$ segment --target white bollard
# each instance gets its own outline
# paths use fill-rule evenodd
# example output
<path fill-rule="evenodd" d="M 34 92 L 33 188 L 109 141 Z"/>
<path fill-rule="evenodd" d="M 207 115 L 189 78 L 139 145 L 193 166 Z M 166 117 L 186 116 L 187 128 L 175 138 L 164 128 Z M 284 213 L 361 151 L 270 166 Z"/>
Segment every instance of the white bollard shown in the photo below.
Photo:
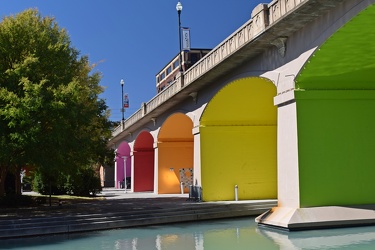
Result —
<path fill-rule="evenodd" d="M 238 185 L 235 185 L 235 201 L 238 201 Z"/>
<path fill-rule="evenodd" d="M 180 184 L 181 192 L 181 194 L 184 194 L 184 185 L 182 181 Z"/>

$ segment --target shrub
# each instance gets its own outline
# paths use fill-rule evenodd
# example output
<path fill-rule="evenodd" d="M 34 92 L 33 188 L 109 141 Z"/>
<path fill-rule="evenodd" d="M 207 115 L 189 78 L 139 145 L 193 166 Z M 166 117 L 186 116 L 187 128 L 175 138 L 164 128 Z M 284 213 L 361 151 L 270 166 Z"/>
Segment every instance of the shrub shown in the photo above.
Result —
<path fill-rule="evenodd" d="M 66 194 L 66 189 L 65 191 L 64 185 L 65 181 L 63 176 L 59 173 L 53 176 L 49 177 L 49 178 L 44 175 L 38 171 L 37 171 L 34 176 L 33 185 L 33 190 L 40 193 L 41 194 L 46 195 L 50 194 L 50 190 L 52 195 L 57 195 Z"/>
<path fill-rule="evenodd" d="M 100 179 L 97 175 L 93 168 L 89 167 L 84 167 L 77 169 L 77 171 L 68 175 L 65 175 L 61 173 L 58 173 L 54 176 L 50 178 L 51 184 L 51 194 L 56 195 L 66 194 L 70 195 L 83 196 L 94 196 L 99 193 L 102 189 Z M 50 187 L 48 178 L 42 174 L 37 171 L 34 176 L 33 185 L 33 190 L 45 195 L 49 194 L 49 189 Z"/>
<path fill-rule="evenodd" d="M 91 167 L 80 168 L 74 175 L 69 175 L 66 182 L 65 187 L 69 194 L 72 194 L 78 196 L 94 196 L 102 190 L 100 179 L 95 172 Z"/>

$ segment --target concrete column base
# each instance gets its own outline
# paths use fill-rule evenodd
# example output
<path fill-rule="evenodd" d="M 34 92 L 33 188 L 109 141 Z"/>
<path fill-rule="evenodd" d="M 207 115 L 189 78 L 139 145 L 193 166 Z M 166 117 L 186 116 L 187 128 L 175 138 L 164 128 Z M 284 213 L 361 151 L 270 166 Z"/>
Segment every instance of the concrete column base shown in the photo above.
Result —
<path fill-rule="evenodd" d="M 275 207 L 259 216 L 255 219 L 258 224 L 274 227 L 291 231 L 296 230 L 305 230 L 318 228 L 341 227 L 355 226 L 374 225 L 375 223 L 375 215 L 374 206 L 360 207 L 351 207 L 329 206 L 324 207 L 296 208 Z"/>

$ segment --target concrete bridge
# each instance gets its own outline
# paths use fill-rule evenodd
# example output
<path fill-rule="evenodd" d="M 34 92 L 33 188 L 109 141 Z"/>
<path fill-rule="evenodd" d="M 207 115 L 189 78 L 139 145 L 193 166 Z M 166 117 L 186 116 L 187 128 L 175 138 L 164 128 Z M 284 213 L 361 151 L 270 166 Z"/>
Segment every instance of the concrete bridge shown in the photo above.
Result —
<path fill-rule="evenodd" d="M 375 204 L 375 125 L 375 9 L 374 0 L 275 0 L 268 4 L 260 4 L 252 11 L 250 19 L 191 68 L 179 75 L 176 81 L 148 102 L 113 131 L 113 136 L 108 145 L 117 150 L 115 173 L 116 186 L 124 177 L 124 172 L 131 177 L 131 191 L 136 192 L 149 191 L 162 194 L 188 192 L 187 185 L 201 186 L 203 201 L 278 199 L 278 206 L 256 219 L 259 223 L 291 229 L 328 226 L 349 225 L 375 222 L 375 211 L 352 207 Z M 180 176 L 186 177 L 183 181 L 187 186 L 181 186 Z"/>

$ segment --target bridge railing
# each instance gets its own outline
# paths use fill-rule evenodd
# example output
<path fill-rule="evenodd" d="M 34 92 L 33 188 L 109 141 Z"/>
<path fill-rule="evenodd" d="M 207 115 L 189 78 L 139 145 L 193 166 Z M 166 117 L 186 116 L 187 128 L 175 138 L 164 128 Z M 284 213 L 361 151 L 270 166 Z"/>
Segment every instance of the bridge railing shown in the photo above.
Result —
<path fill-rule="evenodd" d="M 286 14 L 290 12 L 299 5 L 309 0 L 275 0 L 268 4 L 260 4 L 254 8 L 251 15 L 251 19 L 249 20 L 201 59 L 184 73 L 184 84 L 182 85 L 179 78 L 154 97 L 148 103 L 143 103 L 141 108 L 128 118 L 125 122 L 124 130 L 134 124 L 144 116 L 152 111 L 181 90 L 182 86 L 187 86 L 232 55 L 241 48 L 253 40 L 265 31 L 267 27 L 271 26 Z M 113 130 L 112 136 L 114 137 L 121 133 L 123 129 L 121 125 Z"/>
<path fill-rule="evenodd" d="M 148 113 L 155 109 L 157 107 L 164 102 L 177 93 L 179 90 L 177 87 L 177 81 L 175 80 L 161 92 L 149 101 L 146 105 L 146 113 Z"/>
<path fill-rule="evenodd" d="M 296 7 L 302 3 L 307 1 L 309 0 L 275 0 L 268 4 L 268 12 L 269 24 L 270 26 L 277 21 L 286 14 L 290 12 Z"/>
<path fill-rule="evenodd" d="M 112 135 L 114 137 L 121 133 L 124 130 L 129 127 L 134 124 L 148 113 L 149 113 L 163 103 L 170 98 L 179 91 L 178 87 L 179 81 L 175 80 L 161 92 L 154 96 L 150 101 L 146 103 L 142 103 L 142 105 L 140 109 L 139 109 L 128 118 L 125 121 L 124 125 L 124 129 L 123 129 L 122 125 L 121 125 L 117 127 L 113 130 Z"/>
<path fill-rule="evenodd" d="M 223 61 L 242 47 L 250 42 L 264 31 L 269 26 L 270 26 L 277 21 L 283 16 L 294 9 L 298 5 L 307 0 L 275 0 L 267 5 L 263 4 L 259 4 L 252 12 L 252 18 L 244 24 L 221 43 L 217 46 L 204 57 L 184 73 L 184 84 L 188 85 L 193 82 L 208 71 Z"/>
<path fill-rule="evenodd" d="M 199 61 L 185 72 L 184 77 L 184 84 L 189 85 L 197 79 L 202 75 L 206 73 L 211 69 L 222 62 L 231 55 L 233 54 L 240 48 L 252 40 L 266 28 L 266 22 L 264 13 L 259 13 L 251 19 L 233 33 L 225 40 L 218 45 Z"/>

